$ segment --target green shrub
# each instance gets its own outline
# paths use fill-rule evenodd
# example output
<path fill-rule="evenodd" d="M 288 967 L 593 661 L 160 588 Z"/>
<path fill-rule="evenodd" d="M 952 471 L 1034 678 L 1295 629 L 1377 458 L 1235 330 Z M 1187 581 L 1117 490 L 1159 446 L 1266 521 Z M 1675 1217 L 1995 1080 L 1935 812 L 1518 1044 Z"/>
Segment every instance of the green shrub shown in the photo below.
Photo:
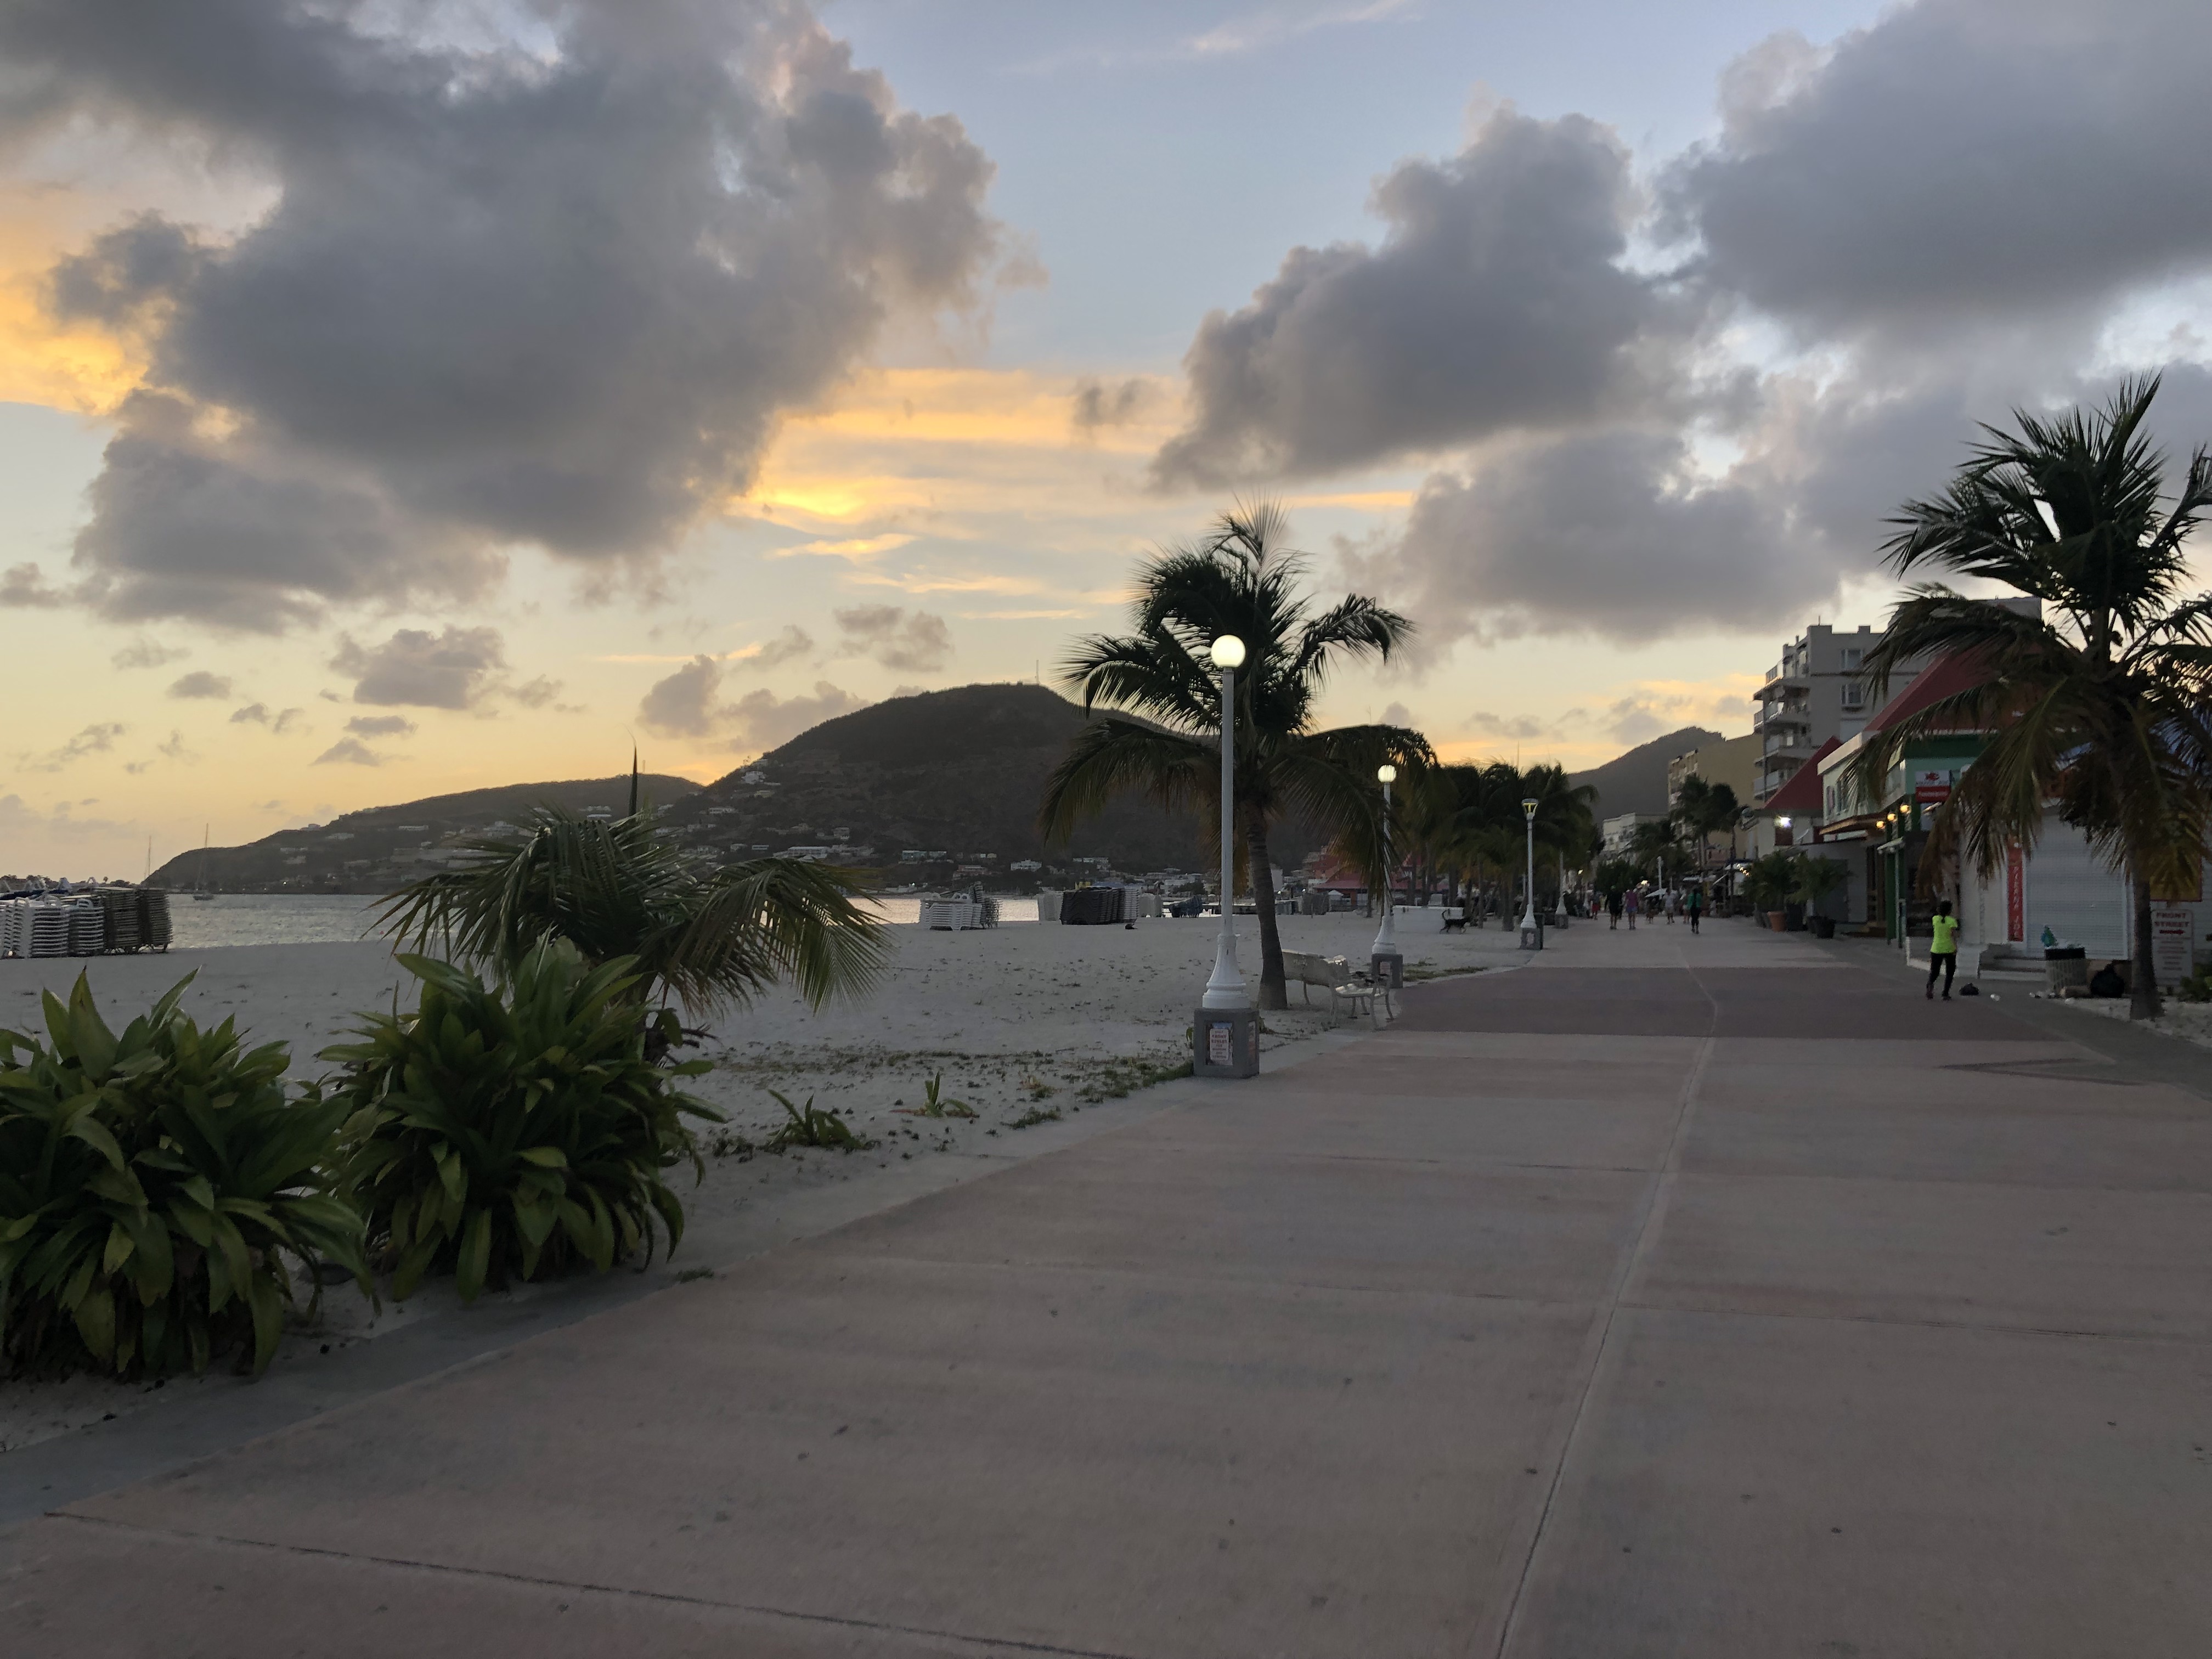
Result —
<path fill-rule="evenodd" d="M 567 942 L 548 941 L 526 954 L 504 995 L 459 967 L 416 955 L 397 958 L 422 984 L 416 1012 L 366 1015 L 362 1042 L 322 1051 L 345 1068 L 331 1085 L 348 1109 L 344 1185 L 366 1217 L 374 1263 L 391 1271 L 392 1293 L 404 1300 L 429 1271 L 452 1271 L 466 1301 L 486 1287 L 568 1273 L 586 1265 L 600 1273 L 643 1245 L 650 1261 L 657 1217 L 672 1253 L 683 1235 L 684 1209 L 662 1174 L 685 1160 L 704 1173 L 687 1116 L 722 1122 L 721 1115 L 674 1087 L 675 1080 L 711 1069 L 704 1060 L 665 1067 L 646 1059 L 647 1018 L 628 994 L 635 980 L 629 957 L 592 969 Z"/>
<path fill-rule="evenodd" d="M 778 1153 L 793 1147 L 852 1152 L 867 1150 L 878 1143 L 860 1137 L 832 1109 L 815 1108 L 811 1095 L 804 1108 L 798 1107 L 780 1092 L 770 1089 L 768 1092 L 787 1110 L 788 1121 L 776 1128 L 763 1143 L 764 1150 Z"/>
<path fill-rule="evenodd" d="M 919 1108 L 894 1108 L 898 1114 L 933 1118 L 954 1117 L 972 1120 L 980 1116 L 976 1110 L 963 1101 L 944 1099 L 941 1096 L 942 1072 L 933 1076 L 926 1085 L 924 1103 Z M 788 1110 L 790 1103 L 784 1102 Z"/>
<path fill-rule="evenodd" d="M 368 1287 L 359 1216 L 330 1191 L 329 1169 L 345 1107 L 315 1096 L 288 1101 L 282 1082 L 289 1057 L 280 1043 L 243 1053 L 230 1019 L 205 1032 L 176 1009 L 190 975 L 118 1036 L 101 1019 L 82 974 L 65 1005 L 50 993 L 42 998 L 48 1042 L 26 1032 L 0 1031 L 0 1353 L 15 1372 L 54 1372 L 89 1364 L 122 1375 L 165 1375 L 237 1350 L 258 1375 L 273 1355 L 294 1291 L 288 1258 L 341 1264 Z"/>

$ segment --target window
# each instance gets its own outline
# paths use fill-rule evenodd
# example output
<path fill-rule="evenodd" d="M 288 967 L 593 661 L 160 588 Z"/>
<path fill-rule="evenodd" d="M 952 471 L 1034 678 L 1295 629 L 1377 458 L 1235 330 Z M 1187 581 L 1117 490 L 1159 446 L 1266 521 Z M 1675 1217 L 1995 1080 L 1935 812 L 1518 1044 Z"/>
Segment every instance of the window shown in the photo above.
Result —
<path fill-rule="evenodd" d="M 1862 666 L 1863 653 L 1860 647 L 1845 648 L 1843 653 L 1844 671 L 1849 672 L 1856 672 Z"/>
<path fill-rule="evenodd" d="M 1842 686 L 1842 707 L 1847 710 L 1856 710 L 1864 707 L 1864 692 L 1862 682 L 1853 679 L 1844 681 Z"/>

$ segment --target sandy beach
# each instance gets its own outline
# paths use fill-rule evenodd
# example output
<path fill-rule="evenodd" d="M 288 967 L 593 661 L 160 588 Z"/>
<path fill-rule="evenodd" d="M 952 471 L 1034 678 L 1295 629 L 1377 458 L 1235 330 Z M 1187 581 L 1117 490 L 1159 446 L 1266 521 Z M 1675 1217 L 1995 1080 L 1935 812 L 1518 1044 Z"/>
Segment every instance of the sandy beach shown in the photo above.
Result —
<path fill-rule="evenodd" d="M 690 1087 L 731 1121 L 708 1134 L 707 1176 L 696 1188 L 679 1183 L 694 1229 L 740 1226 L 749 1208 L 824 1182 L 860 1182 L 921 1161 L 1022 1156 L 1042 1131 L 1146 1088 L 1182 1066 L 1190 1015 L 1212 964 L 1217 920 L 1148 920 L 1133 929 L 1021 924 L 957 934 L 895 926 L 890 968 L 869 996 L 816 1012 L 784 992 L 716 1020 L 702 1050 L 715 1067 Z M 326 1069 L 316 1051 L 346 1038 L 359 1011 L 411 1000 L 413 985 L 381 940 L 174 949 L 165 955 L 0 961 L 0 1024 L 38 1030 L 40 991 L 63 993 L 85 971 L 104 1014 L 118 1029 L 182 976 L 196 975 L 183 1006 L 204 1024 L 234 1016 L 252 1042 L 286 1042 L 295 1078 L 311 1079 Z M 0 1453 L 144 1403 L 147 1388 L 82 1378 L 52 1384 L 0 1383 Z M 287 1342 L 288 1351 L 343 1350 L 456 1305 L 448 1285 L 434 1281 L 404 1306 L 374 1310 L 346 1286 L 328 1292 L 319 1320 Z M 1420 977 L 1513 965 L 1516 936 L 1496 927 L 1446 935 L 1434 910 L 1401 913 L 1396 929 L 1410 975 Z M 872 1147 L 862 1153 L 757 1151 L 786 1115 L 769 1091 L 836 1111 Z M 1284 948 L 1364 959 L 1376 928 L 1371 917 L 1281 917 Z M 1268 1050 L 1367 1022 L 1330 1013 L 1327 993 L 1291 987 L 1290 1009 L 1266 1016 Z M 941 1077 L 940 1098 L 966 1103 L 975 1118 L 914 1116 L 932 1077 Z M 1257 923 L 1240 917 L 1240 961 L 1256 980 Z M 233 1385 L 228 1378 L 172 1381 L 169 1389 Z M 514 1299 L 561 1293 L 557 1286 L 523 1288 Z"/>

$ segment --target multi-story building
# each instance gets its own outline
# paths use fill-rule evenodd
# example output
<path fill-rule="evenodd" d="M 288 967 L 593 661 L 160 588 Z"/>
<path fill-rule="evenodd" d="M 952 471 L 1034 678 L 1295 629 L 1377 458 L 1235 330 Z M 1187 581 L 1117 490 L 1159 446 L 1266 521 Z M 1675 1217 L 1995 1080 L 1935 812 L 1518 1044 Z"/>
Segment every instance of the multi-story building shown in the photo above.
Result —
<path fill-rule="evenodd" d="M 1864 624 L 1849 632 L 1815 623 L 1796 641 L 1784 645 L 1779 662 L 1769 669 L 1765 684 L 1757 690 L 1753 733 L 1759 740 L 1754 778 L 1755 800 L 1762 805 L 1830 739 L 1847 740 L 1862 730 L 1875 707 L 1874 692 L 1863 674 L 1864 661 L 1881 641 L 1881 633 Z M 1892 673 L 1886 695 L 1893 696 L 1914 678 L 1910 667 Z"/>

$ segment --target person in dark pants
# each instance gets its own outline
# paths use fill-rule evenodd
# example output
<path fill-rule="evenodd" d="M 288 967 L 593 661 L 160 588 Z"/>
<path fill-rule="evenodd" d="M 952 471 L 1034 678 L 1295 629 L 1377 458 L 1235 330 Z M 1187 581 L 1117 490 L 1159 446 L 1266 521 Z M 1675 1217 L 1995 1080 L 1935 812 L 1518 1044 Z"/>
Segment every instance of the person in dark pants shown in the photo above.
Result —
<path fill-rule="evenodd" d="M 1686 896 L 1686 908 L 1691 933 L 1694 935 L 1698 934 L 1703 907 L 1702 890 L 1692 887 Z"/>
<path fill-rule="evenodd" d="M 1926 998 L 1935 1000 L 1937 973 L 1943 976 L 1942 1000 L 1949 1001 L 1956 966 L 1959 921 L 1951 915 L 1951 902 L 1939 901 L 1931 921 L 1931 939 Z"/>
<path fill-rule="evenodd" d="M 1617 930 L 1624 908 L 1622 893 L 1616 889 L 1607 895 L 1607 908 L 1609 917 L 1609 930 Z"/>

